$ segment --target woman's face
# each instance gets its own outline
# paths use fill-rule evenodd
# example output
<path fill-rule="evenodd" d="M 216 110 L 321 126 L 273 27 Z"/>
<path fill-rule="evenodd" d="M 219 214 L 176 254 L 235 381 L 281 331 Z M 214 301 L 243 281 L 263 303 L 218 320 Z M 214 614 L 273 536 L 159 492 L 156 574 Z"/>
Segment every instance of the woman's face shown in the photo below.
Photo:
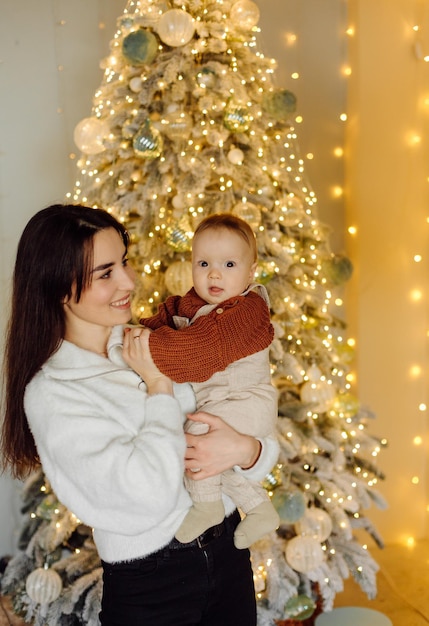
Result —
<path fill-rule="evenodd" d="M 93 327 L 106 327 L 110 328 L 115 325 L 127 323 L 131 318 L 130 296 L 135 284 L 134 271 L 128 265 L 125 246 L 118 232 L 113 228 L 107 228 L 96 233 L 93 239 L 93 264 L 91 282 L 89 286 L 83 291 L 79 302 L 75 301 L 74 295 L 65 303 L 66 331 L 73 330 L 73 335 L 80 331 L 87 332 Z"/>

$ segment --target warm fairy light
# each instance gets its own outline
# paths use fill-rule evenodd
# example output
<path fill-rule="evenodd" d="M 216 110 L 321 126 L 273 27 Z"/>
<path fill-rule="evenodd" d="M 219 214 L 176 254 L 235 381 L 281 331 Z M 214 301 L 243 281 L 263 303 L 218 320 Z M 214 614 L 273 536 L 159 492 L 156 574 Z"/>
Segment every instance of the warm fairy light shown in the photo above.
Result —
<path fill-rule="evenodd" d="M 410 133 L 408 137 L 408 141 L 407 142 L 411 147 L 416 146 L 420 144 L 422 140 L 422 137 L 419 135 L 415 133 Z"/>
<path fill-rule="evenodd" d="M 422 369 L 420 365 L 417 364 L 410 367 L 409 374 L 411 378 L 416 378 L 420 377 L 422 373 Z"/>
<path fill-rule="evenodd" d="M 423 412 L 426 411 L 427 407 L 425 403 L 423 403 L 419 404 L 419 408 L 418 406 L 419 411 Z"/>
<path fill-rule="evenodd" d="M 414 288 L 410 293 L 410 299 L 414 302 L 418 302 L 422 300 L 423 296 L 423 294 L 421 290 L 417 288 Z"/>
<path fill-rule="evenodd" d="M 347 115 L 346 113 L 342 113 L 340 116 L 340 120 L 344 122 L 347 121 Z"/>
<path fill-rule="evenodd" d="M 422 256 L 419 254 L 415 254 L 413 258 L 416 263 L 420 263 L 422 260 Z"/>
<path fill-rule="evenodd" d="M 355 226 L 349 226 L 347 230 L 349 234 L 354 235 L 358 234 L 357 233 L 357 227 Z"/>
<path fill-rule="evenodd" d="M 412 477 L 411 481 L 413 485 L 418 485 L 420 481 L 419 477 L 417 476 L 413 476 L 415 477 Z"/>
<path fill-rule="evenodd" d="M 415 438 L 414 436 L 413 443 L 414 445 L 418 446 L 422 445 L 423 441 L 423 438 L 420 436 L 416 436 Z"/>
<path fill-rule="evenodd" d="M 406 539 L 406 543 L 407 547 L 412 548 L 414 547 L 416 542 L 414 537 L 411 536 Z"/>
<path fill-rule="evenodd" d="M 338 158 L 339 158 L 343 157 L 344 153 L 344 151 L 342 147 L 336 147 L 333 152 L 334 156 Z"/>
<path fill-rule="evenodd" d="M 294 33 L 293 33 L 287 32 L 289 33 L 285 33 L 284 37 L 285 43 L 286 41 L 287 46 L 292 46 L 296 44 L 297 40 L 297 35 Z"/>

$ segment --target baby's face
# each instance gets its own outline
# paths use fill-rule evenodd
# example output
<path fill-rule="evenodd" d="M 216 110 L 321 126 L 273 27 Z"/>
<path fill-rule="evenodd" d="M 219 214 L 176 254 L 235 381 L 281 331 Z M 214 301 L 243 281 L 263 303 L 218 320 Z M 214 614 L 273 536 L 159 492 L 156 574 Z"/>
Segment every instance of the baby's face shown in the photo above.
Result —
<path fill-rule="evenodd" d="M 194 288 L 200 297 L 210 304 L 216 304 L 242 293 L 253 279 L 256 268 L 256 263 L 253 259 L 252 252 L 247 242 L 237 233 L 225 228 L 219 229 L 209 229 L 205 230 L 194 237 L 192 259 Z"/>

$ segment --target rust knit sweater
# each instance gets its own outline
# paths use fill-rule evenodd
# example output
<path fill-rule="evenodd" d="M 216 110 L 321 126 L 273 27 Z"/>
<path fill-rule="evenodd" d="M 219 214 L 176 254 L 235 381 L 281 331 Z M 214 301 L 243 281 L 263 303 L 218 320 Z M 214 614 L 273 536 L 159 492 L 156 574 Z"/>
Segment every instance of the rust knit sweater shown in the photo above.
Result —
<path fill-rule="evenodd" d="M 184 296 L 170 296 L 159 308 L 158 314 L 149 318 L 141 318 L 140 323 L 155 331 L 150 336 L 149 345 L 153 359 L 159 370 L 176 382 L 203 382 L 209 379 L 215 372 L 224 370 L 230 363 L 265 349 L 271 344 L 274 334 L 268 307 L 263 298 L 253 291 L 243 295 L 237 296 L 225 301 L 208 313 L 200 316 L 190 325 L 180 329 L 175 329 L 174 316 L 186 317 L 190 321 L 202 306 L 208 304 L 192 289 Z"/>

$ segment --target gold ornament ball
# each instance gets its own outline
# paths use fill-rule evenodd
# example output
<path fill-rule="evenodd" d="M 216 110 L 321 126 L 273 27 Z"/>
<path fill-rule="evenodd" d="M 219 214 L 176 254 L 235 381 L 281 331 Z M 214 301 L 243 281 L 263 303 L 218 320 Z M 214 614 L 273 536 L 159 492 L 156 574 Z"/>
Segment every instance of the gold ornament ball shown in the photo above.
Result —
<path fill-rule="evenodd" d="M 163 142 L 162 137 L 158 129 L 155 128 L 151 125 L 150 120 L 146 120 L 134 137 L 133 142 L 133 147 L 137 156 L 147 159 L 156 159 L 161 155 L 163 147 Z"/>
<path fill-rule="evenodd" d="M 192 286 L 192 263 L 188 261 L 176 261 L 169 266 L 165 273 L 165 284 L 168 290 L 171 294 L 184 295 Z"/>
<path fill-rule="evenodd" d="M 275 489 L 283 484 L 283 480 L 282 465 L 278 463 L 265 477 L 261 485 L 268 491 Z"/>
<path fill-rule="evenodd" d="M 246 103 L 230 100 L 225 107 L 224 116 L 224 126 L 230 131 L 236 133 L 241 133 L 246 131 L 249 129 L 250 121 L 250 114 Z"/>
<path fill-rule="evenodd" d="M 336 352 L 338 356 L 338 360 L 345 364 L 350 365 L 354 361 L 356 354 L 355 348 L 347 343 L 342 343 L 337 345 Z"/>
<path fill-rule="evenodd" d="M 188 221 L 187 217 L 183 217 L 177 222 L 173 222 L 168 225 L 165 230 L 165 239 L 169 246 L 178 252 L 190 252 L 192 244 L 193 232 Z"/>
<path fill-rule="evenodd" d="M 335 399 L 332 406 L 333 410 L 342 417 L 349 418 L 354 417 L 358 413 L 360 406 L 359 400 L 352 393 L 348 392 L 344 392 L 339 394 Z"/>
<path fill-rule="evenodd" d="M 52 569 L 38 568 L 30 573 L 26 580 L 26 591 L 31 600 L 40 604 L 49 604 L 58 598 L 62 589 L 62 580 L 58 573 Z"/>

